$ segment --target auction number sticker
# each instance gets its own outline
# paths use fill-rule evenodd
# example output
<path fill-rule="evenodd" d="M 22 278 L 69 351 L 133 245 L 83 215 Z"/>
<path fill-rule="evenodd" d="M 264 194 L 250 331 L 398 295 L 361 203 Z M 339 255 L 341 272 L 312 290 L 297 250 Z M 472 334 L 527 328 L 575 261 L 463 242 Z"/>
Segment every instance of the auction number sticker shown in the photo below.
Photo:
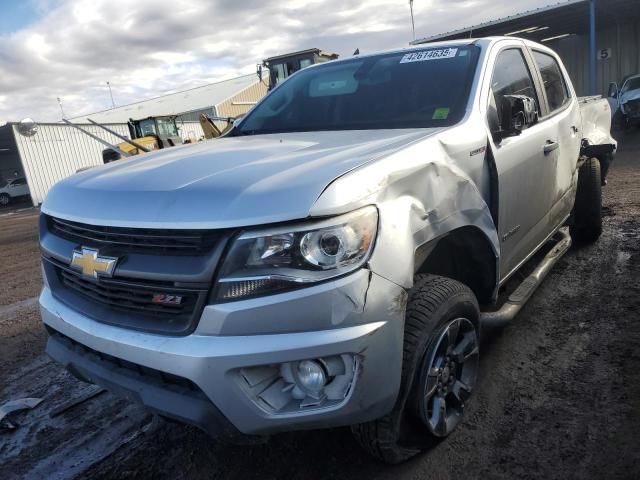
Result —
<path fill-rule="evenodd" d="M 446 48 L 444 49 L 440 49 L 428 50 L 416 52 L 409 53 L 404 55 L 400 61 L 400 63 L 407 63 L 431 60 L 443 59 L 455 57 L 457 53 L 458 49 L 456 48 Z"/>

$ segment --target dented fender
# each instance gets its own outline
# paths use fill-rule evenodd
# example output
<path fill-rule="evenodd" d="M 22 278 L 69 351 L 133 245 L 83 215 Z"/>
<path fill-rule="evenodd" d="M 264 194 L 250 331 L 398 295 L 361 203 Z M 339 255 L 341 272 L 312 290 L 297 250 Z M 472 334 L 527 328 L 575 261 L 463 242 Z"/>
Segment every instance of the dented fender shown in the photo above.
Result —
<path fill-rule="evenodd" d="M 411 288 L 415 269 L 415 252 L 419 247 L 456 229 L 467 226 L 477 227 L 490 243 L 498 263 L 500 248 L 497 232 L 487 202 L 489 180 L 482 147 L 486 144 L 486 134 L 482 131 L 468 132 L 463 124 L 438 136 L 432 137 L 386 157 L 358 168 L 333 181 L 324 191 L 311 209 L 311 216 L 335 215 L 370 204 L 377 206 L 379 213 L 379 229 L 375 248 L 369 263 L 373 272 L 405 288 Z M 447 140 L 457 138 L 455 151 Z M 478 150 L 483 155 L 475 155 Z M 469 165 L 470 157 L 473 165 Z"/>

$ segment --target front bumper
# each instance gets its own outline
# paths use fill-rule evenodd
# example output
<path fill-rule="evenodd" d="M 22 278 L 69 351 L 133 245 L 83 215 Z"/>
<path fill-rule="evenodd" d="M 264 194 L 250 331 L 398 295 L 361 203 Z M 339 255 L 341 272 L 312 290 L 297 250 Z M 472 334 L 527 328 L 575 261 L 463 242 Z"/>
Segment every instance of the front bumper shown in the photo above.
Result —
<path fill-rule="evenodd" d="M 195 424 L 214 435 L 230 433 L 235 429 L 244 434 L 264 434 L 291 430 L 338 426 L 365 422 L 382 416 L 393 408 L 400 385 L 404 318 L 405 291 L 400 287 L 364 269 L 347 277 L 305 289 L 262 298 L 206 307 L 196 331 L 189 336 L 175 337 L 135 331 L 99 322 L 77 312 L 59 301 L 46 286 L 40 297 L 42 320 L 54 333 L 48 344 L 49 354 L 80 377 L 98 384 L 171 417 Z M 239 369 L 351 353 L 358 361 L 356 376 L 348 396 L 338 406 L 274 413 L 261 408 L 247 393 L 240 381 Z M 187 380 L 198 391 L 183 391 L 156 381 L 165 374 Z M 133 367 L 139 371 L 133 377 L 113 361 Z M 259 334 L 249 334 L 250 326 Z"/>

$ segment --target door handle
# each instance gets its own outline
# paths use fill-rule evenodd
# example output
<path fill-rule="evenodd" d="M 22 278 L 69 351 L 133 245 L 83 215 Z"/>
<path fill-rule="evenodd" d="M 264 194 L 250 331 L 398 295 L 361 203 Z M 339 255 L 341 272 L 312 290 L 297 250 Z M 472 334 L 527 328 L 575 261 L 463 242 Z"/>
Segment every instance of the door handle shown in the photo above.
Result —
<path fill-rule="evenodd" d="M 553 141 L 551 140 L 547 140 L 547 141 L 543 148 L 544 154 L 547 155 L 558 148 L 559 146 L 558 142 Z"/>

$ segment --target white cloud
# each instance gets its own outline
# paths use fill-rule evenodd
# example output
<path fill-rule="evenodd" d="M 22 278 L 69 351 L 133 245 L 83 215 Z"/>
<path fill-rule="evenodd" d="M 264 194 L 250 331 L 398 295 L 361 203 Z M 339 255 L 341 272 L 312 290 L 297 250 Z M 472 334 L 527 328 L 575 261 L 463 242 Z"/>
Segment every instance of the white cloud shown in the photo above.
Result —
<path fill-rule="evenodd" d="M 34 33 L 27 38 L 25 44 L 27 48 L 31 54 L 37 56 L 43 60 L 51 50 L 53 48 L 47 42 L 44 36 L 36 33 Z"/>
<path fill-rule="evenodd" d="M 317 47 L 349 56 L 358 47 L 362 53 L 405 46 L 411 38 L 408 0 L 271 0 L 135 0 L 33 0 L 39 20 L 16 32 L 0 36 L 0 117 L 16 121 L 29 115 L 39 121 L 59 120 L 60 113 L 56 97 L 62 98 L 65 113 L 71 116 L 109 108 L 111 104 L 106 82 L 110 81 L 116 103 L 123 104 L 170 91 L 174 91 L 253 71 L 256 63 L 269 56 L 312 47 Z M 454 29 L 511 14 L 540 5 L 540 0 L 415 0 L 414 5 L 417 36 L 424 36 Z"/>

